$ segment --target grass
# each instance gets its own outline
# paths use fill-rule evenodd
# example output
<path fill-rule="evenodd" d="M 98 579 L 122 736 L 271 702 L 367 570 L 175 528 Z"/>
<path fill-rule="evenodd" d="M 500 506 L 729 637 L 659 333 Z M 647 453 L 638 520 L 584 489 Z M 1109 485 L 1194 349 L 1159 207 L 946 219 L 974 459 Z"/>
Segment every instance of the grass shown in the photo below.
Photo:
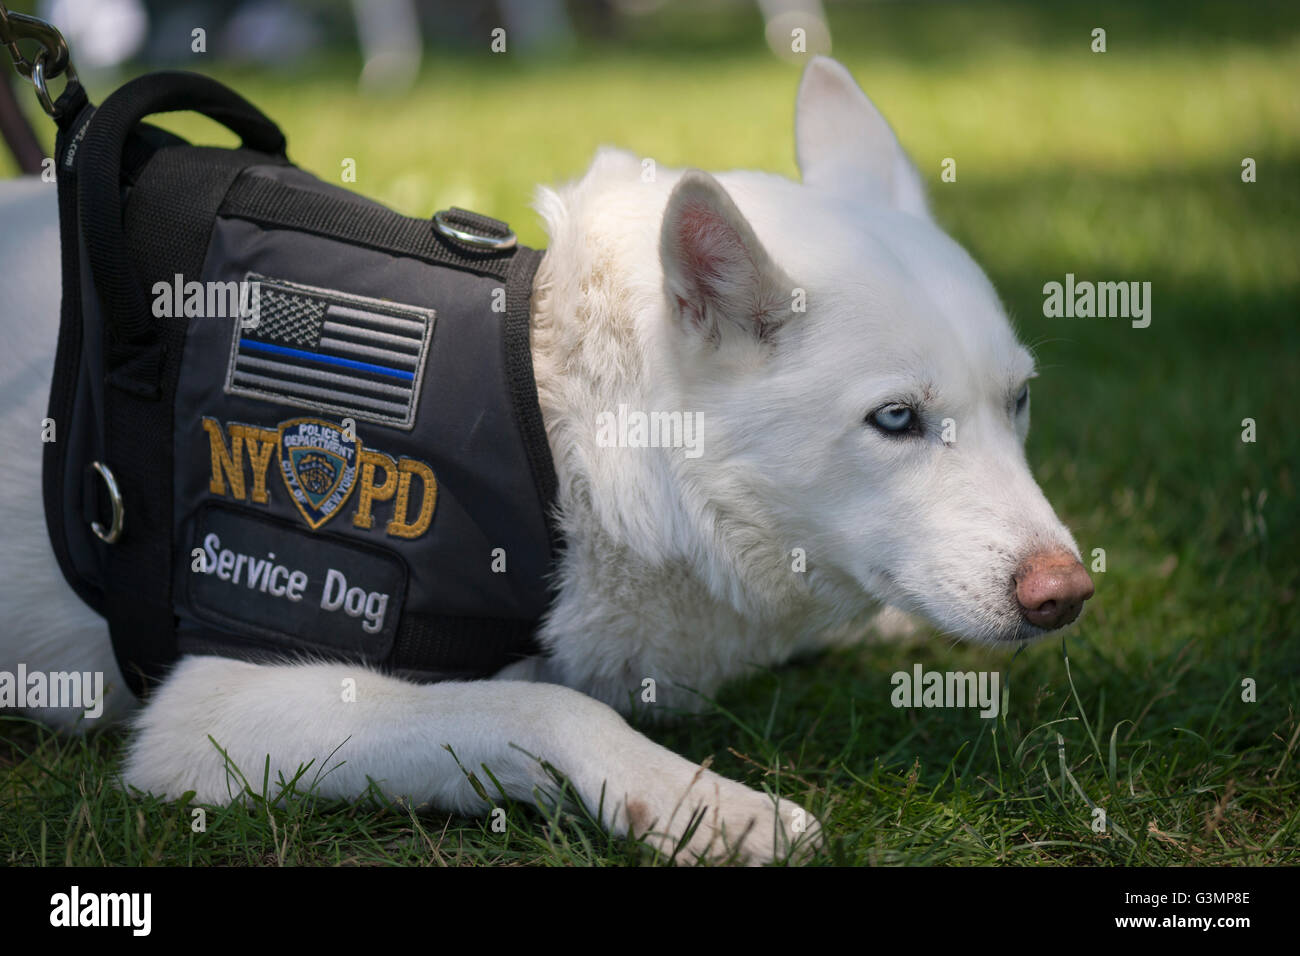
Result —
<path fill-rule="evenodd" d="M 647 731 L 666 745 L 727 775 L 799 800 L 822 819 L 829 840 L 819 862 L 845 864 L 1219 865 L 1300 863 L 1300 653 L 1297 649 L 1296 381 L 1300 379 L 1300 243 L 1300 11 L 1289 5 L 965 4 L 831 6 L 837 52 L 892 121 L 928 182 L 936 215 L 987 269 L 1044 373 L 1035 383 L 1029 458 L 1046 493 L 1088 554 L 1102 547 L 1107 561 L 1085 620 L 1067 635 L 1012 656 L 932 638 L 908 645 L 872 644 L 803 661 L 728 688 L 704 716 Z M 354 92 L 352 64 L 329 61 L 286 76 L 213 69 L 283 124 L 296 162 L 335 182 L 344 157 L 357 160 L 358 190 L 414 215 L 455 203 L 509 219 L 528 243 L 545 244 L 528 202 L 533 184 L 578 176 L 597 144 L 613 142 L 669 166 L 758 167 L 795 174 L 790 126 L 797 72 L 766 55 L 750 13 L 726 9 L 693 17 L 670 11 L 625 40 L 530 64 L 440 53 L 412 93 L 377 102 Z M 207 810 L 206 833 L 192 832 L 192 807 L 126 796 L 111 784 L 124 737 L 117 731 L 60 739 L 14 718 L 0 720 L 0 864 L 625 864 L 656 861 L 647 848 L 605 835 L 583 815 L 509 805 L 503 834 L 484 821 L 366 803 L 343 807 L 302 800 Z M 935 670 L 999 669 L 1009 687 L 1009 711 L 994 721 L 960 710 L 894 709 L 889 675 L 918 663 Z M 1151 281 L 1153 325 L 1140 331 L 1122 320 L 1043 318 L 1041 286 L 1070 272 L 1082 279 Z M 219 143 L 202 121 L 178 117 L 165 125 Z M 1109 53 L 1089 53 L 1091 27 L 1107 27 Z M 957 183 L 938 181 L 943 158 L 957 159 Z M 1240 182 L 1244 156 L 1257 160 L 1258 183 Z M 1256 420 L 1257 442 L 1240 441 L 1245 417 Z M 1094 806 L 1106 810 L 1107 832 L 1093 832 Z M 1242 701 L 1244 679 L 1256 682 L 1256 702 Z"/>

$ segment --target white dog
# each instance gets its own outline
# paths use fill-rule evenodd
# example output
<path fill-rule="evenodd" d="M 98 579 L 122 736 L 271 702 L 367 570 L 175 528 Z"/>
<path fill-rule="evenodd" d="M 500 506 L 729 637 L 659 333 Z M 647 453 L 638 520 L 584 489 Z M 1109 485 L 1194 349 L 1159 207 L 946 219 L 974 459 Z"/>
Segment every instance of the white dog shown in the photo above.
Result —
<path fill-rule="evenodd" d="M 632 730 L 619 713 L 638 703 L 645 678 L 656 681 L 657 708 L 689 708 L 730 679 L 866 626 L 883 605 L 918 614 L 949 635 L 1010 647 L 1072 622 L 1093 590 L 1073 540 L 1031 477 L 1023 453 L 1033 366 L 981 269 L 929 218 L 919 178 L 882 117 L 838 62 L 816 58 L 804 72 L 795 127 L 802 184 L 768 173 L 660 172 L 650 183 L 631 154 L 604 150 L 577 184 L 538 193 L 551 241 L 534 286 L 532 343 L 540 400 L 559 481 L 563 551 L 559 593 L 540 634 L 549 655 L 518 662 L 487 681 L 419 685 L 345 664 L 254 664 L 212 657 L 183 658 L 137 716 L 123 779 L 144 792 L 221 803 L 239 794 L 213 737 L 240 769 L 259 780 L 268 753 L 272 778 L 329 763 L 318 789 L 324 797 L 357 798 L 373 778 L 385 792 L 446 810 L 481 814 L 484 805 L 460 768 L 488 767 L 513 799 L 554 789 L 539 760 L 559 769 L 608 827 L 670 850 L 700 808 L 704 819 L 687 846 L 689 856 L 733 852 L 754 863 L 784 857 L 801 832 L 812 843 L 818 826 L 801 809 L 705 770 Z M 1 668 L 98 669 L 110 674 L 109 718 L 130 703 L 109 651 L 106 626 L 66 587 L 46 540 L 39 482 L 39 435 L 51 373 L 59 290 L 54 188 L 6 183 L 0 276 L 5 342 L 0 358 L 4 454 L 0 461 Z M 597 420 L 622 406 L 700 414 L 700 448 L 626 448 L 599 441 Z M 356 703 L 339 703 L 344 677 L 358 680 Z"/>

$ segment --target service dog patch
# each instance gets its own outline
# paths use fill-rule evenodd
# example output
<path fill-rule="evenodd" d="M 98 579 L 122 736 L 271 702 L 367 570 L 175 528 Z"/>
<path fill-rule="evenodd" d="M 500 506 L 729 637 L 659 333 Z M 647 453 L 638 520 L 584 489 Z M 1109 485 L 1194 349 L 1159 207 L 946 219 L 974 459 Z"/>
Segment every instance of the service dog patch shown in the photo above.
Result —
<path fill-rule="evenodd" d="M 401 559 L 381 549 L 343 540 L 322 538 L 273 518 L 248 514 L 211 502 L 199 510 L 191 542 L 191 558 L 184 584 L 191 605 L 200 618 L 219 625 L 254 628 L 257 633 L 275 632 L 287 646 L 315 646 L 321 648 L 363 649 L 369 659 L 384 660 L 391 650 L 406 595 L 407 571 Z"/>
<path fill-rule="evenodd" d="M 435 316 L 434 310 L 295 284 L 249 272 L 245 279 L 250 301 L 234 333 L 225 391 L 274 402 L 347 415 L 356 419 L 405 428 L 413 427 Z"/>

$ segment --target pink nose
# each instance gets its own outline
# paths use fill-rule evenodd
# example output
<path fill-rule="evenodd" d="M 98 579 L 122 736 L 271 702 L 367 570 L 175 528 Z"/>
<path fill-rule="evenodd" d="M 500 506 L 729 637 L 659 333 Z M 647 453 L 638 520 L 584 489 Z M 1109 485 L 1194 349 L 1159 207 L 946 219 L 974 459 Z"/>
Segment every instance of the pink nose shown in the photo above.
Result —
<path fill-rule="evenodd" d="M 1050 630 L 1065 626 L 1077 618 L 1085 601 L 1093 595 L 1094 587 L 1090 577 L 1079 561 L 1066 551 L 1052 551 L 1033 554 L 1022 563 L 1013 575 L 1017 597 L 1023 618 L 1031 624 Z"/>

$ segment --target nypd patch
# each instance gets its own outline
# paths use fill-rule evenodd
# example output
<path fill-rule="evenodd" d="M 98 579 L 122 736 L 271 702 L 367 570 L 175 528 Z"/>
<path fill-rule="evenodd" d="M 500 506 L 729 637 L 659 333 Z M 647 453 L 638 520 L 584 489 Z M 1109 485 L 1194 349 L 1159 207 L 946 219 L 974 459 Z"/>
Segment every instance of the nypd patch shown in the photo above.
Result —
<path fill-rule="evenodd" d="M 296 506 L 309 526 L 315 530 L 331 519 L 346 503 L 356 484 L 361 445 L 358 439 L 328 421 L 312 418 L 303 418 L 280 423 L 278 431 L 278 444 L 282 478 Z"/>
<path fill-rule="evenodd" d="M 387 511 L 387 520 L 379 519 L 385 535 L 405 539 L 422 537 L 430 527 L 438 499 L 438 480 L 428 463 L 405 456 L 393 456 L 374 448 L 365 447 L 351 426 L 315 418 L 292 419 L 270 428 L 244 423 L 224 423 L 205 415 L 200 423 L 209 440 L 210 466 L 208 489 L 213 496 L 264 506 L 271 504 L 272 471 L 278 471 L 297 511 L 312 530 L 318 530 L 352 501 L 351 527 L 368 531 L 376 526 L 378 510 Z"/>

